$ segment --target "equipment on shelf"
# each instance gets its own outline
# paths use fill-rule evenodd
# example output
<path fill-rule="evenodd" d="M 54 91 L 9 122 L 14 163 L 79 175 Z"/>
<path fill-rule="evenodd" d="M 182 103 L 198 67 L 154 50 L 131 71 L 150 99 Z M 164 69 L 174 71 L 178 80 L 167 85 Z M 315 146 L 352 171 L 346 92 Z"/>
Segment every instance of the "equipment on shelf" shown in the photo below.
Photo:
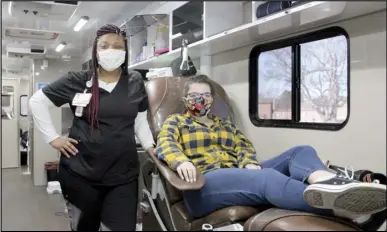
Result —
<path fill-rule="evenodd" d="M 187 39 L 189 44 L 197 42 L 203 39 L 204 21 L 204 3 L 199 1 L 190 1 L 185 4 L 173 10 L 171 14 L 172 22 L 171 29 L 172 33 L 171 48 L 173 50 L 178 49 L 181 45 L 183 40 Z"/>
<path fill-rule="evenodd" d="M 169 77 L 173 76 L 172 70 L 171 67 L 162 67 L 164 68 L 159 68 L 149 69 L 149 72 L 146 73 L 146 78 L 149 80 L 156 78 L 163 77 Z"/>
<path fill-rule="evenodd" d="M 175 59 L 171 64 L 171 65 L 173 76 L 178 77 L 180 76 L 185 77 L 196 75 L 197 71 L 192 61 L 188 55 L 188 41 L 187 39 L 183 39 L 182 43 L 181 52 L 181 56 Z"/>
<path fill-rule="evenodd" d="M 264 17 L 269 15 L 283 10 L 288 8 L 292 6 L 292 1 L 269 1 L 258 6 L 256 11 L 256 15 L 257 19 Z"/>
<path fill-rule="evenodd" d="M 136 15 L 126 20 L 120 27 L 124 31 L 127 33 L 128 39 L 128 46 L 130 50 L 129 60 L 130 64 L 134 64 L 143 61 L 145 61 L 157 55 L 163 54 L 169 51 L 168 37 L 169 31 L 169 23 L 168 14 L 142 14 L 140 15 Z"/>

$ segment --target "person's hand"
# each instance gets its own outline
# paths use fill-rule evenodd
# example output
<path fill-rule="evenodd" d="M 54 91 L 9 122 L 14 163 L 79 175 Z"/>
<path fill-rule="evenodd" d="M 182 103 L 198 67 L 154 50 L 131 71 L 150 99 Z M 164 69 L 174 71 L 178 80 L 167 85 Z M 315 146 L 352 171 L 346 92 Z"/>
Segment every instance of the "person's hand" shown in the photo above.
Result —
<path fill-rule="evenodd" d="M 254 169 L 258 170 L 262 169 L 261 166 L 253 164 L 248 164 L 244 167 L 247 169 Z"/>
<path fill-rule="evenodd" d="M 61 137 L 60 137 L 50 142 L 50 144 L 53 148 L 58 150 L 64 155 L 68 158 L 70 158 L 70 154 L 74 156 L 79 152 L 73 144 L 78 144 L 78 141 L 75 140 L 71 138 Z"/>
<path fill-rule="evenodd" d="M 196 182 L 196 169 L 194 165 L 190 162 L 183 162 L 177 167 L 177 171 L 181 179 L 182 179 L 188 182 L 193 183 L 191 182 Z"/>

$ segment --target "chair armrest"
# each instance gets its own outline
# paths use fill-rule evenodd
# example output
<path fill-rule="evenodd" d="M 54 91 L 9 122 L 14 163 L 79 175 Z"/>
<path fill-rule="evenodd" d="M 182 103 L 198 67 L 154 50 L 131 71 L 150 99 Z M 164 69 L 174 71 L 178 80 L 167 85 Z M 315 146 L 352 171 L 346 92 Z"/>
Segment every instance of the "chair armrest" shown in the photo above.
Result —
<path fill-rule="evenodd" d="M 193 190 L 197 190 L 202 188 L 204 186 L 205 180 L 205 179 L 202 173 L 197 169 L 196 172 L 196 182 L 190 183 L 180 178 L 178 174 L 174 171 L 170 169 L 167 165 L 160 161 L 156 156 L 156 154 L 151 154 L 148 152 L 146 152 L 150 157 L 155 164 L 157 168 L 161 174 L 172 186 L 181 191 Z"/>

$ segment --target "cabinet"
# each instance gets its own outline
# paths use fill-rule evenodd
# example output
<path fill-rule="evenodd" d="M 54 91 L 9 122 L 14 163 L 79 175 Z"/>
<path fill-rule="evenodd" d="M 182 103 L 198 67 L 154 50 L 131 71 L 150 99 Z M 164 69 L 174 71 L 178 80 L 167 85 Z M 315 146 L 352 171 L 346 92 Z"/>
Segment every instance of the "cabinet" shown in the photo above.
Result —
<path fill-rule="evenodd" d="M 204 2 L 188 2 L 182 6 L 172 11 L 172 35 L 171 37 L 172 47 L 171 51 L 182 46 L 182 40 L 187 39 L 190 44 L 194 43 L 203 39 L 203 22 Z"/>
<path fill-rule="evenodd" d="M 130 60 L 129 69 L 145 69 L 166 67 L 170 65 L 172 61 L 180 56 L 180 49 L 183 39 L 189 40 L 188 52 L 191 59 L 197 62 L 205 56 L 209 56 L 254 44 L 264 43 L 288 35 L 322 26 L 336 21 L 374 12 L 385 9 L 385 4 L 362 4 L 358 7 L 360 3 L 340 1 L 293 1 L 291 6 L 259 18 L 256 17 L 256 12 L 259 6 L 267 1 L 239 1 L 221 2 L 205 1 L 203 2 L 168 2 L 164 4 L 169 13 L 163 16 L 162 23 L 163 44 L 167 47 L 163 53 L 151 54 L 141 58 L 141 54 L 145 43 L 149 47 L 153 37 L 148 31 L 154 31 L 154 29 L 149 29 L 145 32 L 138 31 L 132 34 L 130 40 Z M 126 23 L 125 27 L 141 28 L 145 25 L 152 24 L 152 20 L 147 24 L 138 20 L 131 23 Z M 156 15 L 136 16 L 137 17 L 161 17 Z"/>
<path fill-rule="evenodd" d="M 123 24 L 122 29 L 126 31 L 128 37 L 129 59 L 129 65 L 131 65 L 142 61 L 147 60 L 157 55 L 165 53 L 169 51 L 169 15 L 163 14 L 158 14 L 156 15 L 137 15 L 127 21 Z"/>

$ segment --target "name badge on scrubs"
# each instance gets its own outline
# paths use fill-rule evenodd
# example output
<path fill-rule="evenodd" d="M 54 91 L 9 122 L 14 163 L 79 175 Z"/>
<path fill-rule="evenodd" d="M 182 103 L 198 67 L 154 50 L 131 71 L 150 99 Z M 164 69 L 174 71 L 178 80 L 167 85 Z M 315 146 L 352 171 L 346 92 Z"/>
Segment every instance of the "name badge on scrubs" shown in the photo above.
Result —
<path fill-rule="evenodd" d="M 91 99 L 92 94 L 90 93 L 76 93 L 76 94 L 72 102 L 73 107 L 74 106 L 77 106 L 84 107 L 88 105 Z"/>

